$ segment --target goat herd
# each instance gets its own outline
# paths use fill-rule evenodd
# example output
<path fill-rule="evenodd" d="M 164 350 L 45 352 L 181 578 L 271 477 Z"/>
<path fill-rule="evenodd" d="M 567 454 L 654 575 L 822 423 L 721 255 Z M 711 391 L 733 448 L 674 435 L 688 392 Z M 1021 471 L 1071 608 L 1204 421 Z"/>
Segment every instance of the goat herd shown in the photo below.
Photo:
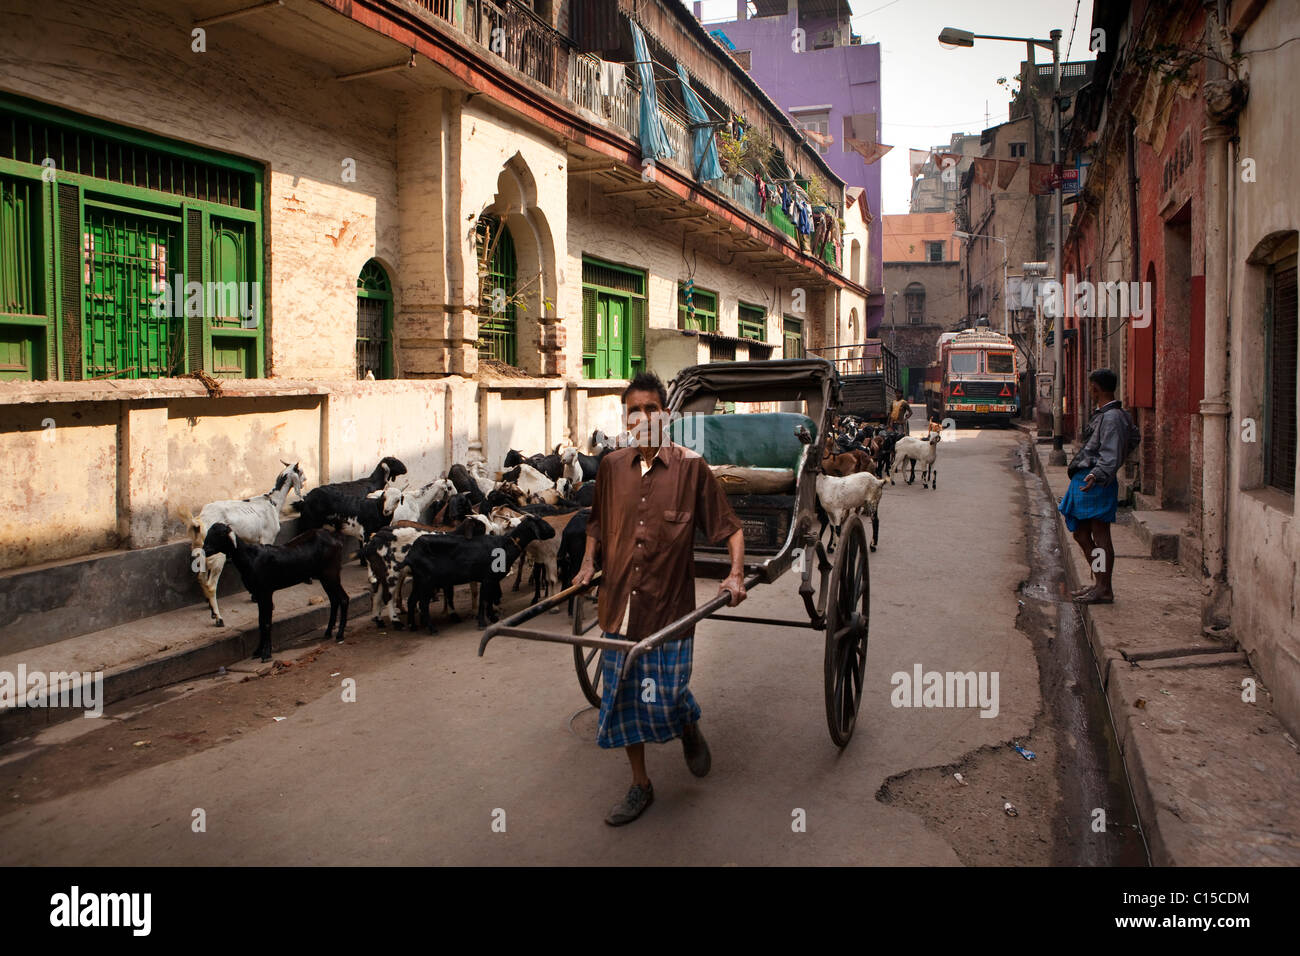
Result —
<path fill-rule="evenodd" d="M 217 600 L 218 582 L 227 560 L 235 566 L 259 611 L 259 643 L 253 656 L 270 661 L 272 600 L 274 592 L 318 579 L 331 604 L 325 637 L 343 642 L 350 600 L 340 579 L 349 537 L 360 541 L 360 560 L 369 572 L 373 620 L 381 627 L 385 610 L 392 628 L 401 629 L 402 593 L 407 577 L 413 582 L 405 609 L 408 627 L 415 629 L 418 609 L 422 626 L 436 634 L 428 608 L 435 594 L 442 593 L 445 610 L 455 622 L 454 587 L 471 584 L 480 628 L 498 620 L 497 607 L 502 600 L 501 581 L 517 566 L 515 588 L 519 588 L 526 563 L 531 560 L 535 602 L 557 585 L 568 587 L 582 563 L 597 468 L 614 443 L 598 430 L 591 438 L 592 455 L 560 445 L 550 454 L 527 457 L 513 449 L 506 454 L 501 480 L 492 480 L 482 463 L 452 465 L 447 474 L 411 491 L 409 483 L 396 481 L 408 471 L 399 459 L 385 456 L 367 478 L 324 485 L 303 494 L 305 476 L 298 464 L 284 463 L 272 489 L 259 497 L 210 502 L 197 514 L 181 511 L 192 538 L 192 566 L 216 627 L 224 624 Z M 826 435 L 817 492 L 822 528 L 832 527 L 831 545 L 848 513 L 870 513 L 876 549 L 879 496 L 895 459 L 904 464 L 922 462 L 924 487 L 933 482 L 939 433 L 935 424 L 926 440 L 904 437 L 901 432 L 874 428 L 846 415 Z M 297 498 L 289 504 L 298 515 L 298 535 L 283 545 L 275 545 L 281 514 L 291 491 Z"/>

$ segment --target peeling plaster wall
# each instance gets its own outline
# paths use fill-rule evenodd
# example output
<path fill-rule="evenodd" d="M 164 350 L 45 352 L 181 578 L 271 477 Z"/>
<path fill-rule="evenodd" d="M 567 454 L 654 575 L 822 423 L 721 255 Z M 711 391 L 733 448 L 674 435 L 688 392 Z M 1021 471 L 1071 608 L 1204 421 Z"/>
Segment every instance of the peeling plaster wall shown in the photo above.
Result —
<path fill-rule="evenodd" d="M 1250 99 L 1239 119 L 1239 159 L 1249 157 L 1256 161 L 1256 182 L 1242 182 L 1240 165 L 1228 173 L 1235 178 L 1235 206 L 1228 215 L 1235 220 L 1230 309 L 1229 449 L 1205 449 L 1205 457 L 1228 455 L 1227 573 L 1232 592 L 1232 629 L 1272 694 L 1277 711 L 1292 733 L 1300 735 L 1300 540 L 1295 497 L 1261 485 L 1265 353 L 1263 341 L 1264 269 L 1244 262 L 1266 238 L 1300 229 L 1300 198 L 1293 188 L 1294 158 L 1300 150 L 1300 131 L 1294 123 L 1277 122 L 1292 104 L 1295 75 L 1300 72 L 1300 50 L 1294 44 L 1250 58 Z M 1287 4 L 1269 3 L 1239 41 L 1242 49 L 1265 48 L 1300 30 L 1300 10 Z M 1244 418 L 1254 418 L 1260 425 L 1261 438 L 1253 444 L 1242 441 Z"/>
<path fill-rule="evenodd" d="M 0 570 L 65 558 L 117 546 L 117 440 L 118 408 L 116 403 L 90 403 L 84 404 L 7 406 L 0 411 L 0 489 Z"/>

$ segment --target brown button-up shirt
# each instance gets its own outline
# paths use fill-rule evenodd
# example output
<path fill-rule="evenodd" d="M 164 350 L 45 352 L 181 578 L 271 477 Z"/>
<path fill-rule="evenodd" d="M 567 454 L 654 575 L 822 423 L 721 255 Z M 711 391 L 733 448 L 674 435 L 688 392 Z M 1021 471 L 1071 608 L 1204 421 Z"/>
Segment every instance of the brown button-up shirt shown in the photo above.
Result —
<path fill-rule="evenodd" d="M 602 573 L 597 614 L 600 626 L 606 632 L 623 634 L 630 640 L 638 641 L 691 612 L 695 606 L 694 573 L 694 536 L 697 525 L 713 545 L 723 542 L 742 527 L 703 457 L 679 444 L 663 445 L 646 473 L 642 475 L 640 450 L 634 447 L 615 450 L 602 458 L 586 535 L 600 542 Z M 630 621 L 623 621 L 625 607 L 630 609 Z"/>

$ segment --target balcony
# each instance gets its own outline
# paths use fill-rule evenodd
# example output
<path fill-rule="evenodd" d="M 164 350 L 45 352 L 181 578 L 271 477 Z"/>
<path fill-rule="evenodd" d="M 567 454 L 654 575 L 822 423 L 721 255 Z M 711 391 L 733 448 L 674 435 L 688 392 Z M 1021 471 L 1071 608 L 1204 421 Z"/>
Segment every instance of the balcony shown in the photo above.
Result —
<path fill-rule="evenodd" d="M 565 94 L 568 83 L 571 44 L 565 36 L 556 31 L 519 0 L 412 0 L 416 5 L 459 30 L 519 71 L 561 95 Z"/>
<path fill-rule="evenodd" d="M 627 133 L 635 142 L 640 140 L 640 81 L 634 67 L 629 67 L 613 93 L 605 93 L 601 80 L 602 59 L 575 51 L 567 37 L 551 28 L 520 0 L 412 0 L 419 7 L 458 30 L 520 72 Z M 731 175 L 704 185 L 759 220 L 775 226 L 797 242 L 795 226 L 774 202 L 763 211 L 752 175 L 743 173 L 738 183 Z M 694 179 L 694 152 L 689 120 L 661 106 L 660 115 L 674 156 L 664 161 Z M 820 258 L 832 262 L 829 243 Z"/>

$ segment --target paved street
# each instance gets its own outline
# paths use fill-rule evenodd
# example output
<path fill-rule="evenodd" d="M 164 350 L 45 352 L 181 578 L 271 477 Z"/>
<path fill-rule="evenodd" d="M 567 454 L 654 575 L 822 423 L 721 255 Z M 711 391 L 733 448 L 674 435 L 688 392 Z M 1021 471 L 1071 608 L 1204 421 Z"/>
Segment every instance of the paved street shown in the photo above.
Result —
<path fill-rule="evenodd" d="M 288 652 L 297 665 L 240 683 L 241 674 L 188 682 L 176 691 L 108 709 L 122 719 L 71 722 L 0 752 L 0 863 L 343 864 L 922 864 L 1074 862 L 1087 820 L 1062 797 L 1057 722 L 1043 707 L 1034 640 L 1016 627 L 1018 586 L 1028 578 L 1026 495 L 1015 430 L 964 430 L 940 447 L 938 491 L 900 482 L 884 491 L 879 550 L 871 559 L 871 618 L 866 690 L 855 737 L 841 754 L 829 741 L 824 719 L 821 633 L 806 629 L 709 623 L 698 628 L 693 683 L 713 753 L 713 771 L 705 780 L 689 776 L 678 744 L 649 748 L 656 803 L 639 822 L 615 831 L 601 820 L 629 784 L 625 757 L 594 746 L 595 711 L 584 708 L 567 647 L 498 639 L 477 659 L 477 628 L 447 624 L 437 636 L 380 633 L 365 617 L 356 619 L 346 645 Z M 997 717 L 981 718 L 979 707 L 908 708 L 891 705 L 891 674 L 925 670 L 997 674 Z M 753 592 L 744 611 L 777 619 L 803 616 L 794 574 Z M 1029 762 L 1007 745 L 1014 739 L 1038 754 Z M 356 680 L 356 702 L 342 701 L 344 679 Z M 195 808 L 205 811 L 206 833 L 192 832 Z M 524 606 L 524 593 L 507 593 L 507 609 Z"/>

